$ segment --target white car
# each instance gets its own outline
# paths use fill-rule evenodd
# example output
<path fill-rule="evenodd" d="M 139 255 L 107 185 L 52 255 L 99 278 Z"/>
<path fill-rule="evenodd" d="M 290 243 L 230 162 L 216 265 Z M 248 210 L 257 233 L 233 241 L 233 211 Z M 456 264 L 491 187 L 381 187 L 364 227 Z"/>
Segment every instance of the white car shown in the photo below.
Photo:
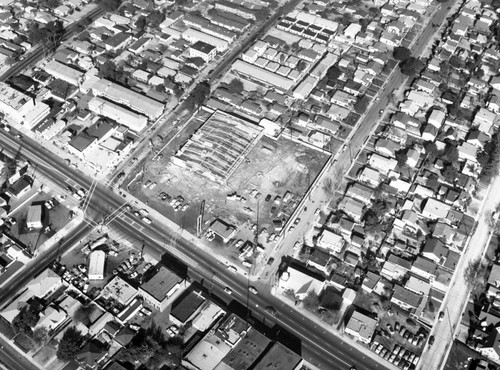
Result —
<path fill-rule="evenodd" d="M 234 273 L 237 273 L 237 268 L 234 266 L 228 266 L 228 270 Z"/>
<path fill-rule="evenodd" d="M 172 325 L 166 330 L 170 337 L 174 337 L 179 333 L 179 329 L 176 325 Z"/>
<path fill-rule="evenodd" d="M 152 222 L 149 218 L 145 217 L 144 218 L 143 216 L 142 221 L 148 224 L 151 224 Z"/>
<path fill-rule="evenodd" d="M 225 287 L 224 290 L 224 292 L 230 295 L 232 294 L 232 291 L 229 287 Z"/>
<path fill-rule="evenodd" d="M 249 292 L 255 295 L 259 294 L 258 293 L 258 292 L 255 287 L 251 286 L 250 286 L 248 290 L 249 290 Z"/>

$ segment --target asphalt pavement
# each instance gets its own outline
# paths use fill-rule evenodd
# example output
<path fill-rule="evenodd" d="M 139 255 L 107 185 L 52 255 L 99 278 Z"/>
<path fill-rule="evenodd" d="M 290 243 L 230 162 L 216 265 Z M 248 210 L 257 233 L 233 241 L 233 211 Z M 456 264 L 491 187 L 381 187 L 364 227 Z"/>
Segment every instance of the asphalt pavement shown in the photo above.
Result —
<path fill-rule="evenodd" d="M 370 370 L 374 368 L 373 361 L 355 348 L 350 346 L 295 310 L 287 308 L 286 312 L 281 302 L 270 294 L 269 287 L 265 282 L 258 286 L 259 294 L 253 298 L 258 306 L 253 309 L 262 313 L 263 309 L 269 305 L 273 306 L 277 309 L 281 325 L 290 328 L 302 342 L 302 349 L 304 353 L 312 363 L 325 364 L 325 369 L 346 369 L 354 363 L 359 370 Z M 206 254 L 191 243 L 182 238 L 175 238 L 175 245 L 167 245 L 161 241 L 167 241 L 171 235 L 165 225 L 155 222 L 150 225 L 145 224 L 135 227 L 126 219 L 119 217 L 113 221 L 112 226 L 124 233 L 131 234 L 134 238 L 145 241 L 149 248 L 162 254 L 170 249 L 180 250 L 192 260 L 197 262 L 196 271 L 205 276 L 212 276 L 215 271 L 217 278 L 216 284 L 229 287 L 234 291 L 239 291 L 242 297 L 246 293 L 247 281 L 243 276 L 234 274 L 214 256 Z M 46 176 L 59 185 L 64 188 L 69 180 L 76 183 L 85 188 L 89 188 L 92 180 L 66 166 L 60 159 L 30 139 L 26 137 L 23 141 L 21 156 L 38 165 L 37 171 L 41 171 Z M 57 254 L 57 250 L 51 250 L 39 256 L 37 263 L 24 273 L 19 279 L 0 290 L 0 303 L 5 303 L 7 297 L 11 297 L 13 293 L 49 265 Z M 109 207 L 116 209 L 123 204 L 123 198 L 116 194 L 108 187 L 97 185 L 88 209 L 95 214 L 97 219 L 108 212 Z M 66 250 L 76 243 L 88 232 L 89 228 L 88 224 L 83 224 L 72 232 L 60 247 L 60 251 Z M 14 153 L 18 150 L 19 142 L 7 133 L 0 132 L 0 141 L 6 152 Z"/>

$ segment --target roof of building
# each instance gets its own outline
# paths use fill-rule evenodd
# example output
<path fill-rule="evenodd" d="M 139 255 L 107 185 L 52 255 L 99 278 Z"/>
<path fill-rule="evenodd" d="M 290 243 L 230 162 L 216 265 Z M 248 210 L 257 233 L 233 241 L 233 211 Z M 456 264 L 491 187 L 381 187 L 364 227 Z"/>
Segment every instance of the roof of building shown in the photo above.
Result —
<path fill-rule="evenodd" d="M 123 304 L 127 304 L 136 294 L 137 290 L 119 276 L 115 276 L 103 289 L 101 293 L 104 297 L 111 297 L 115 299 Z"/>
<path fill-rule="evenodd" d="M 201 291 L 193 290 L 188 290 L 183 294 L 172 304 L 172 308 L 170 314 L 182 323 L 186 322 L 198 309 L 202 304 L 206 300 L 201 293 Z"/>
<path fill-rule="evenodd" d="M 167 298 L 168 293 L 176 286 L 183 281 L 183 279 L 170 270 L 163 266 L 161 266 L 157 273 L 150 279 L 145 283 L 141 284 L 141 289 L 149 294 L 153 297 L 160 302 Z"/>
<path fill-rule="evenodd" d="M 234 227 L 230 225 L 219 219 L 217 219 L 210 225 L 210 229 L 216 234 L 225 239 L 229 238 L 234 232 Z"/>
<path fill-rule="evenodd" d="M 275 342 L 275 343 L 271 348 L 262 358 L 256 365 L 253 369 L 256 370 L 265 370 L 269 369 L 278 370 L 289 370 L 294 369 L 300 364 L 302 360 L 301 356 L 296 354 L 279 342 Z"/>
<path fill-rule="evenodd" d="M 422 298 L 422 295 L 414 293 L 403 287 L 397 284 L 394 288 L 392 299 L 396 299 L 404 303 L 409 306 L 414 307 L 412 308 L 417 308 Z"/>
<path fill-rule="evenodd" d="M 268 346 L 270 342 L 270 340 L 253 328 L 250 328 L 246 336 L 245 335 L 239 343 L 226 355 L 215 369 L 216 370 L 245 370 L 251 367 L 252 365 L 260 356 Z"/>
<path fill-rule="evenodd" d="M 346 328 L 350 330 L 359 334 L 361 338 L 368 339 L 372 337 L 374 332 L 377 325 L 377 320 L 365 315 L 358 311 L 354 311 L 348 323 Z"/>

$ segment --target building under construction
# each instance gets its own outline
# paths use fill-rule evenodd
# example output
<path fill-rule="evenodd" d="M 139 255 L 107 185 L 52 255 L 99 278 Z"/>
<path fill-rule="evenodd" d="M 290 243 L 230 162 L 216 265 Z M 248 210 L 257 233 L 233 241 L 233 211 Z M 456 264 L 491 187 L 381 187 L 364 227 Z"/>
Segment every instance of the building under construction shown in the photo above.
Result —
<path fill-rule="evenodd" d="M 256 125 L 238 117 L 222 111 L 215 111 L 200 128 L 192 136 L 172 158 L 172 163 L 197 173 L 214 181 L 224 184 L 230 177 L 242 162 L 259 140 L 263 133 L 263 129 Z"/>

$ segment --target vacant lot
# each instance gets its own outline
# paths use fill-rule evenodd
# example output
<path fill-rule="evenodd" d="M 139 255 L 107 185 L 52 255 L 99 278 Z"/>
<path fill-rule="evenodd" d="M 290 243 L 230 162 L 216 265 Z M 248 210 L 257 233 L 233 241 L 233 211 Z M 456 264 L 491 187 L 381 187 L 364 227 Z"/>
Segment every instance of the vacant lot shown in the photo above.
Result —
<path fill-rule="evenodd" d="M 140 199 L 145 201 L 178 224 L 192 232 L 195 231 L 196 221 L 202 201 L 206 201 L 204 218 L 207 222 L 218 217 L 237 227 L 246 223 L 255 224 L 257 219 L 257 208 L 259 208 L 259 229 L 264 228 L 273 233 L 272 221 L 277 219 L 286 220 L 291 214 L 307 189 L 312 183 L 327 159 L 327 155 L 285 138 L 275 141 L 263 136 L 224 185 L 172 164 L 169 159 L 170 150 L 165 150 L 166 155 L 160 160 L 147 163 L 143 175 L 137 177 L 129 186 L 129 190 Z M 189 207 L 186 211 L 175 212 L 167 201 L 161 201 L 157 197 L 162 191 L 174 198 L 182 195 Z M 143 186 L 149 180 L 158 184 L 153 190 Z M 230 200 L 226 197 L 231 194 L 236 195 L 245 199 Z M 283 199 L 288 192 L 287 199 Z"/>

